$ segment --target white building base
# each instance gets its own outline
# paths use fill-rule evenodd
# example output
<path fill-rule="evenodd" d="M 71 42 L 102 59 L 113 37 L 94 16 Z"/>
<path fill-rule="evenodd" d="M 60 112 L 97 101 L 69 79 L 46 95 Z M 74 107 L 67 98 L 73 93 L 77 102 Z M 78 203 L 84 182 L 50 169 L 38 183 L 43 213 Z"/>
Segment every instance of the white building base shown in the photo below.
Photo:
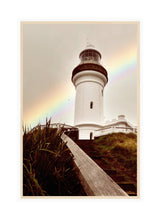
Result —
<path fill-rule="evenodd" d="M 90 124 L 85 124 L 81 125 L 83 124 L 75 126 L 78 128 L 79 132 L 79 140 L 93 140 L 95 135 L 95 131 L 98 129 L 102 129 L 104 127 L 100 125 Z"/>
<path fill-rule="evenodd" d="M 137 127 L 132 125 L 128 120 L 126 120 L 124 115 L 119 115 L 118 117 L 118 121 L 117 119 L 113 119 L 112 121 L 107 124 L 103 125 L 99 125 L 94 123 L 86 123 L 80 124 L 76 126 L 78 128 L 79 132 L 79 139 L 82 140 L 80 139 L 88 140 L 92 140 L 96 137 L 97 137 L 109 134 L 110 133 L 120 133 L 118 132 L 127 133 L 137 133 Z"/>

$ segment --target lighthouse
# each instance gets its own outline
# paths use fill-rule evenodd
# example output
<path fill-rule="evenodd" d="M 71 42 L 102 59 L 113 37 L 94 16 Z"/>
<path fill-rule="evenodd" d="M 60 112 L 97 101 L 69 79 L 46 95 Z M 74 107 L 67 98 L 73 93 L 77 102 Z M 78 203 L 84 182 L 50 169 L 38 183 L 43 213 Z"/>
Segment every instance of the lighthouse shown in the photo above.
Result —
<path fill-rule="evenodd" d="M 87 45 L 87 47 L 81 52 L 79 56 L 80 60 L 80 64 L 72 70 L 72 81 L 75 87 L 76 92 L 75 105 L 74 125 L 79 129 L 79 139 L 94 139 L 94 132 L 99 129 L 103 128 L 104 124 L 103 105 L 103 94 L 104 88 L 108 81 L 108 75 L 106 70 L 100 63 L 101 59 L 101 55 L 99 51 L 95 49 L 93 45 Z"/>

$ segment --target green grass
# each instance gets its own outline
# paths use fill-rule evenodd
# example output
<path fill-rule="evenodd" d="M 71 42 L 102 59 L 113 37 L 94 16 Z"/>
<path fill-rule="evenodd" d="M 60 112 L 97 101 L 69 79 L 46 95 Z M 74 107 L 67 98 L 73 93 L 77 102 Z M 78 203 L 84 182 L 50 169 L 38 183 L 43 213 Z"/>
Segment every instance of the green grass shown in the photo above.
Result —
<path fill-rule="evenodd" d="M 131 181 L 132 182 L 136 182 L 137 170 L 137 137 L 135 134 L 131 133 L 127 134 L 123 133 L 114 133 L 96 138 L 93 142 L 93 149 L 97 151 L 101 156 L 103 160 L 107 164 L 109 164 L 110 168 L 113 169 L 117 170 L 121 175 L 125 175 L 126 179 Z"/>
<path fill-rule="evenodd" d="M 57 129 L 50 128 L 50 122 L 46 122 L 46 127 L 42 129 L 40 125 L 34 129 L 27 133 L 25 128 L 24 130 L 23 139 L 23 195 L 26 196 L 72 196 L 85 195 L 85 194 L 79 180 L 78 175 L 78 170 L 75 165 L 73 160 L 73 156 L 65 144 L 62 142 L 61 137 L 62 131 L 58 132 Z"/>

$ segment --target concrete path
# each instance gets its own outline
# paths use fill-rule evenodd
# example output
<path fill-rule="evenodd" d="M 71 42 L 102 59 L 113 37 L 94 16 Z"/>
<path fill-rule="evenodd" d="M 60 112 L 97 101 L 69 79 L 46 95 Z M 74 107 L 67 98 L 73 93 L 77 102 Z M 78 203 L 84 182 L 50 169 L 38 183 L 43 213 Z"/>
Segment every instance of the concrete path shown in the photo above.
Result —
<path fill-rule="evenodd" d="M 80 171 L 80 176 L 81 184 L 83 185 L 84 189 L 88 196 L 128 196 L 127 193 L 122 190 L 119 185 L 112 180 L 92 159 L 82 150 L 80 148 L 77 144 L 66 135 L 62 133 L 61 139 L 65 142 L 72 153 L 74 157 L 74 160 L 76 164 Z"/>

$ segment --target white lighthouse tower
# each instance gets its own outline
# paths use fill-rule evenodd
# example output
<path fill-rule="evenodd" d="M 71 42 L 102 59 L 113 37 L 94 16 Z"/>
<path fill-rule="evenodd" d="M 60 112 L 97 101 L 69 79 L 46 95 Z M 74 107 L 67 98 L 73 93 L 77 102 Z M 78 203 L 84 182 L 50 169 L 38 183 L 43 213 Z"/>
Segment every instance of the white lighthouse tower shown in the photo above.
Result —
<path fill-rule="evenodd" d="M 79 57 L 81 61 L 79 65 L 73 70 L 72 75 L 72 81 L 75 87 L 76 91 L 75 109 L 74 124 L 79 130 L 79 139 L 93 139 L 94 135 L 94 131 L 103 127 L 104 123 L 103 106 L 103 92 L 104 88 L 108 81 L 108 75 L 106 70 L 100 63 L 101 55 L 92 45 L 88 45 L 85 50 L 80 53 Z"/>

